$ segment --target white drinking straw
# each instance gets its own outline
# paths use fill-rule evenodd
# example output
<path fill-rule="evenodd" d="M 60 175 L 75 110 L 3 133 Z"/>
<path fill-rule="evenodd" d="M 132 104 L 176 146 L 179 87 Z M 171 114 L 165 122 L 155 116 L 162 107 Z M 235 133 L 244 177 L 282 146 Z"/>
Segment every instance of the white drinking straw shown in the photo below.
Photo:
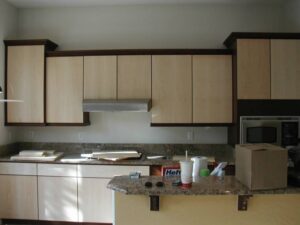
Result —
<path fill-rule="evenodd" d="M 188 151 L 187 150 L 185 151 L 186 161 L 188 160 Z"/>

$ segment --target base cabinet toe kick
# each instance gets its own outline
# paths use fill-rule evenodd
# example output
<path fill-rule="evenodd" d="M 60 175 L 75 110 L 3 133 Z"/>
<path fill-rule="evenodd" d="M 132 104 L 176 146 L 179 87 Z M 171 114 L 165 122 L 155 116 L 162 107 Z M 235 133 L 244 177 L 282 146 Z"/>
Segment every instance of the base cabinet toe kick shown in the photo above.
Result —
<path fill-rule="evenodd" d="M 106 186 L 114 176 L 127 175 L 131 172 L 141 172 L 142 175 L 148 176 L 150 172 L 150 166 L 96 165 L 62 164 L 32 163 L 0 162 L 0 221 L 5 224 L 48 224 L 91 224 L 107 225 L 113 223 L 113 202 L 112 191 Z"/>

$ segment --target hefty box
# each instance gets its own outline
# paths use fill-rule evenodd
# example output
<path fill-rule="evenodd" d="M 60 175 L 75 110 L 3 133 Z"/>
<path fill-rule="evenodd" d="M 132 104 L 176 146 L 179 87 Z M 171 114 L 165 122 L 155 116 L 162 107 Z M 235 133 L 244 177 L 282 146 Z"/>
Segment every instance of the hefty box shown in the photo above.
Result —
<path fill-rule="evenodd" d="M 235 167 L 236 169 L 236 178 L 242 183 L 252 190 L 262 190 L 266 189 L 287 188 L 287 171 L 288 155 L 287 150 L 278 146 L 273 145 L 269 144 L 242 144 L 240 145 L 236 145 L 235 151 L 236 159 Z"/>
<path fill-rule="evenodd" d="M 163 166 L 161 172 L 161 176 L 180 176 L 180 165 L 175 165 L 171 166 Z"/>

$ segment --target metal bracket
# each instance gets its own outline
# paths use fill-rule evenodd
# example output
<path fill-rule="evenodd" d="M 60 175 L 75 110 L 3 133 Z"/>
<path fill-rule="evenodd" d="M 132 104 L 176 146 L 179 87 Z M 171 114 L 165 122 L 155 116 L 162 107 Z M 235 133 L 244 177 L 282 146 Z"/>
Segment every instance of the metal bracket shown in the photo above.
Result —
<path fill-rule="evenodd" d="M 159 211 L 159 196 L 150 196 L 150 210 L 153 211 Z"/>
<path fill-rule="evenodd" d="M 247 211 L 248 205 L 248 201 L 250 197 L 253 197 L 253 195 L 249 194 L 246 194 L 242 195 L 238 195 L 238 211 Z"/>

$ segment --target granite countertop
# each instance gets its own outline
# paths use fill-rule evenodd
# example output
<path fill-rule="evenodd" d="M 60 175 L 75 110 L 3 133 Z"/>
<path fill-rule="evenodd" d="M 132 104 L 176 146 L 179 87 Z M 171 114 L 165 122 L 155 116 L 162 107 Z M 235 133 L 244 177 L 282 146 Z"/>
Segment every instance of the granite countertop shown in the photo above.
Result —
<path fill-rule="evenodd" d="M 117 161 L 100 160 L 92 159 L 85 159 L 87 160 L 82 159 L 77 161 L 73 159 L 78 159 L 80 158 L 80 154 L 65 154 L 62 158 L 54 161 L 48 161 L 28 160 L 24 161 L 16 160 L 12 160 L 10 159 L 11 155 L 0 157 L 0 162 L 24 163 L 36 163 L 57 164 L 76 164 L 97 165 L 129 165 L 142 166 L 169 165 L 173 165 L 178 163 L 178 161 L 176 161 L 169 159 L 151 159 L 151 160 L 146 158 L 146 155 L 141 155 L 143 156 L 139 159 L 129 159 Z M 68 159 L 70 160 L 65 160 Z"/>
<path fill-rule="evenodd" d="M 115 191 L 130 195 L 170 195 L 238 195 L 251 194 L 255 195 L 260 194 L 300 194 L 300 188 L 295 187 L 291 187 L 280 189 L 269 190 L 255 191 L 250 191 L 247 187 L 242 184 L 233 176 L 226 176 L 222 179 L 212 176 L 199 178 L 199 179 L 195 181 L 190 189 L 184 189 L 180 187 L 172 186 L 172 182 L 180 179 L 180 177 L 154 177 L 156 176 L 143 177 L 139 179 L 131 179 L 127 176 L 119 176 L 113 178 L 106 187 Z M 164 187 L 156 187 L 155 184 L 159 181 L 164 181 Z M 145 182 L 148 181 L 152 182 L 153 186 L 150 188 L 145 187 Z"/>
<path fill-rule="evenodd" d="M 184 189 L 180 187 L 172 186 L 172 182 L 180 179 L 180 177 L 154 177 L 156 176 L 143 177 L 139 179 L 131 179 L 127 176 L 119 176 L 112 179 L 107 186 L 109 189 L 126 194 L 133 195 L 170 195 L 233 195 L 248 194 L 249 190 L 242 184 L 236 180 L 234 176 L 226 176 L 222 179 L 212 176 L 199 178 L 197 181 L 193 182 L 192 187 L 188 189 Z M 145 187 L 145 182 L 148 181 L 152 182 L 153 186 L 150 188 Z M 161 181 L 164 183 L 164 187 L 156 187 L 156 182 Z"/>

